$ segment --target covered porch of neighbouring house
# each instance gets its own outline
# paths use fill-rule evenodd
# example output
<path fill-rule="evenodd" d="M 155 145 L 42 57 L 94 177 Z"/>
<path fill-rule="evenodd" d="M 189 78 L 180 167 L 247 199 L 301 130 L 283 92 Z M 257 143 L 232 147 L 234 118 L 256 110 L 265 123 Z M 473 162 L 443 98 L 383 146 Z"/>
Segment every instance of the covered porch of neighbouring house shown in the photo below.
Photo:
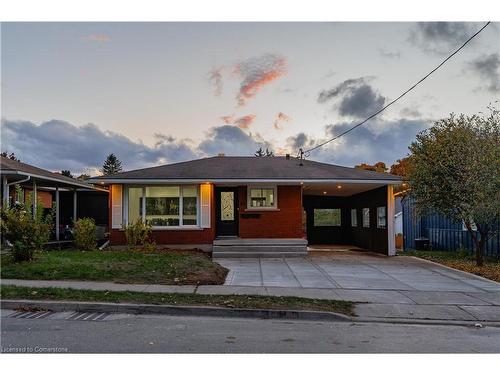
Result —
<path fill-rule="evenodd" d="M 69 226 L 80 217 L 92 217 L 96 202 L 103 202 L 104 205 L 101 210 L 107 220 L 107 190 L 96 187 L 88 183 L 54 173 L 23 163 L 2 157 L 0 168 L 2 185 L 1 196 L 2 205 L 10 206 L 18 202 L 23 202 L 29 199 L 42 203 L 37 207 L 48 213 L 54 208 L 54 229 L 51 240 L 53 242 L 59 242 L 65 240 L 65 227 Z M 36 215 L 37 205 L 32 205 L 33 215 Z M 104 195 L 104 200 L 97 197 L 91 194 Z M 103 235 L 107 231 L 104 226 L 101 231 Z M 16 189 L 17 185 L 21 189 Z M 90 199 L 88 194 L 92 195 Z"/>

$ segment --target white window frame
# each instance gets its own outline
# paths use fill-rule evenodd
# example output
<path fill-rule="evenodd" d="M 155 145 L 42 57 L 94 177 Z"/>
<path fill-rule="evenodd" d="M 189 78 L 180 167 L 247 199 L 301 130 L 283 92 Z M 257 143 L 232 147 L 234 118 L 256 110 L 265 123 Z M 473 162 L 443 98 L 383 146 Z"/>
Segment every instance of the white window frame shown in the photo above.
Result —
<path fill-rule="evenodd" d="M 124 221 L 127 225 L 129 224 L 128 211 L 128 206 L 129 188 L 142 188 L 142 214 L 141 218 L 144 223 L 146 219 L 146 200 L 144 199 L 146 196 L 146 188 L 151 187 L 179 187 L 180 194 L 179 195 L 179 226 L 152 226 L 152 230 L 168 230 L 191 229 L 197 229 L 201 228 L 201 224 L 200 185 L 194 185 L 190 184 L 188 185 L 127 185 L 125 189 L 125 194 L 123 194 L 123 213 Z M 197 209 L 196 218 L 197 224 L 193 225 L 183 225 L 183 187 L 196 187 L 196 205 Z"/>
<path fill-rule="evenodd" d="M 382 229 L 386 229 L 387 227 L 387 208 L 384 206 L 378 206 L 377 209 L 376 216 L 377 214 L 376 220 L 377 218 L 377 228 Z M 382 227 L 379 223 L 379 209 L 384 209 L 385 217 L 384 223 Z"/>
<path fill-rule="evenodd" d="M 247 185 L 247 206 L 246 210 L 249 211 L 274 211 L 278 210 L 278 192 L 277 185 Z M 254 189 L 273 189 L 273 198 L 274 196 L 273 206 L 265 207 L 252 207 L 251 204 L 251 190 Z"/>
<path fill-rule="evenodd" d="M 365 228 L 371 228 L 370 221 L 370 208 L 366 207 L 362 208 L 362 227 Z M 364 214 L 367 209 L 368 211 L 368 225 L 365 225 L 365 214 Z"/>
<path fill-rule="evenodd" d="M 350 210 L 351 218 L 351 227 L 358 227 L 357 212 L 357 208 L 353 208 Z M 353 219 L 354 217 L 354 221 Z"/>

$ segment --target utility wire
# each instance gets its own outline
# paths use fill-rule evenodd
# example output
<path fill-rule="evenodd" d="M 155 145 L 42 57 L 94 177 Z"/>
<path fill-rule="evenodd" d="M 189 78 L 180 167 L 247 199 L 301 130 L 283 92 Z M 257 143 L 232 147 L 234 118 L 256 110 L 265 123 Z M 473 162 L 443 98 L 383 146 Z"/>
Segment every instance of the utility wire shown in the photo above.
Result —
<path fill-rule="evenodd" d="M 362 125 L 382 112 L 390 106 L 399 100 L 416 87 L 442 66 L 462 49 L 473 39 L 487 27 L 491 23 L 488 21 L 485 25 L 474 34 L 464 43 L 456 50 L 426 75 L 395 99 L 373 114 L 361 122 L 352 127 L 338 135 L 311 148 L 305 151 L 301 149 L 298 151 L 301 159 L 305 153 L 307 157 L 310 152 L 311 152 L 341 137 Z"/>

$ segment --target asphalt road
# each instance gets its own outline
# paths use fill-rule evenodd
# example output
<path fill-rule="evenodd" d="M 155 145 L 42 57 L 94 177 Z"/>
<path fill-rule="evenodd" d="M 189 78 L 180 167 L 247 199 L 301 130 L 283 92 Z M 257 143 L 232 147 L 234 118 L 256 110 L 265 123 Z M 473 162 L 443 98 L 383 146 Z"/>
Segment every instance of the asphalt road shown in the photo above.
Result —
<path fill-rule="evenodd" d="M 424 325 L 299 321 L 168 316 L 152 315 L 133 315 L 117 314 L 106 316 L 91 316 L 87 320 L 76 320 L 73 312 L 58 313 L 38 319 L 9 318 L 13 311 L 2 310 L 1 333 L 2 352 L 83 352 L 102 353 L 107 352 L 144 353 L 156 352 L 165 353 L 380 353 L 469 353 L 500 352 L 500 327 L 487 327 L 479 328 L 459 326 Z M 88 316 L 77 317 L 83 319 Z"/>

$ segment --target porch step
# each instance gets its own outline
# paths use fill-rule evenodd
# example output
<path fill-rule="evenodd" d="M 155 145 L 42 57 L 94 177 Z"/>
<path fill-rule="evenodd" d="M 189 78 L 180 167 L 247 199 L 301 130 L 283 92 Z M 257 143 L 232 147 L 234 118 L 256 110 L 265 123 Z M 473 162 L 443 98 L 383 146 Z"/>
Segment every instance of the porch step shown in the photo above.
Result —
<path fill-rule="evenodd" d="M 226 252 L 222 253 L 218 252 L 212 252 L 212 259 L 229 258 L 275 258 L 288 257 L 286 258 L 293 257 L 303 257 L 307 255 L 307 252 L 303 253 L 304 252 L 259 252 L 255 251 L 251 252 L 238 252 Z"/>
<path fill-rule="evenodd" d="M 215 258 L 230 257 L 284 257 L 303 256 L 307 255 L 307 240 L 303 239 L 248 239 L 233 238 L 229 239 L 214 239 L 212 256 Z"/>

